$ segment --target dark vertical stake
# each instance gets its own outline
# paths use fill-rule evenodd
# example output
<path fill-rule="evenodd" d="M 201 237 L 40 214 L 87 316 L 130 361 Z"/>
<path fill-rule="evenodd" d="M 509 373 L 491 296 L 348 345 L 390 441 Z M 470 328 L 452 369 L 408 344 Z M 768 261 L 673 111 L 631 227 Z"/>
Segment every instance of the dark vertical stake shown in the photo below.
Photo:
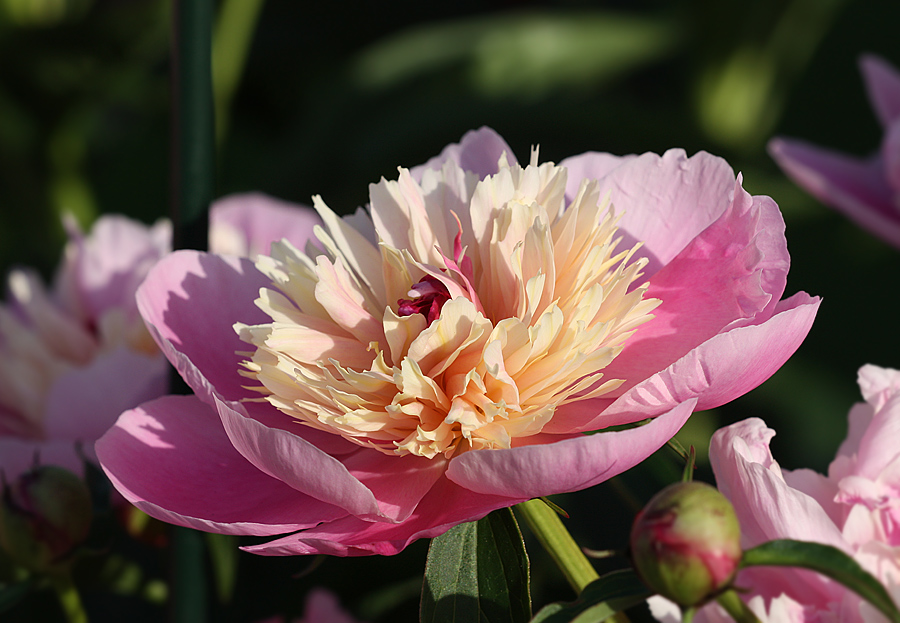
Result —
<path fill-rule="evenodd" d="M 213 16 L 213 0 L 173 0 L 172 13 L 171 86 L 172 91 L 171 211 L 174 229 L 173 247 L 177 249 L 188 248 L 205 249 L 207 244 L 208 210 L 214 191 L 215 145 L 211 61 L 211 36 Z M 177 623 L 202 623 L 208 619 L 207 606 L 206 558 L 201 533 L 185 528 L 174 528 L 172 535 L 172 571 L 171 620 Z"/>
<path fill-rule="evenodd" d="M 213 198 L 215 178 L 215 126 L 213 100 L 211 62 L 213 6 L 212 0 L 173 0 L 172 27 L 172 128 L 171 211 L 174 227 L 174 248 L 205 249 L 207 243 L 208 209 Z"/>

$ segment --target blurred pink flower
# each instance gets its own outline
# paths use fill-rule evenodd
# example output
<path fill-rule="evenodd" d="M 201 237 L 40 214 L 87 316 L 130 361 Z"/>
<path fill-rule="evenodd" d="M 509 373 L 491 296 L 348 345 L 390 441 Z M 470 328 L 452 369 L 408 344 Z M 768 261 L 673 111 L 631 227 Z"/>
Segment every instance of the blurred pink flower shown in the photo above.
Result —
<path fill-rule="evenodd" d="M 807 469 L 784 472 L 773 458 L 768 445 L 775 432 L 758 419 L 748 419 L 715 432 L 709 453 L 719 488 L 733 502 L 742 528 L 742 544 L 745 549 L 770 540 L 785 538 L 830 544 L 850 555 L 885 585 L 896 602 L 900 604 L 900 423 L 900 371 L 866 365 L 859 371 L 859 382 L 865 402 L 855 405 L 849 413 L 849 433 L 825 476 Z M 738 577 L 736 585 L 750 590 L 745 595 L 763 621 L 879 621 L 886 620 L 853 592 L 813 572 L 787 568 L 746 569 Z M 728 620 L 717 605 L 703 608 L 694 620 L 698 622 Z M 672 608 L 655 597 L 654 612 L 662 615 Z M 791 617 L 772 616 L 771 609 L 794 612 Z"/>
<path fill-rule="evenodd" d="M 111 426 L 122 411 L 167 393 L 169 365 L 146 329 L 135 302 L 135 292 L 153 265 L 171 250 L 171 225 L 164 220 L 150 227 L 116 214 L 100 217 L 86 236 L 72 219 L 65 220 L 69 241 L 50 292 L 33 269 L 14 269 L 8 276 L 8 301 L 0 307 L 0 467 L 9 479 L 32 466 L 36 452 L 41 462 L 60 465 L 81 473 L 81 462 L 75 447 L 79 441 L 86 456 L 93 457 L 93 443 Z M 312 210 L 255 194 L 229 196 L 215 203 L 211 209 L 210 244 L 215 251 L 245 254 L 267 250 L 271 241 L 285 237 L 304 245 L 318 219 Z"/>
<path fill-rule="evenodd" d="M 860 62 L 870 101 L 884 130 L 884 136 L 880 150 L 868 158 L 860 158 L 813 145 L 804 141 L 776 137 L 769 144 L 769 152 L 786 174 L 800 186 L 822 202 L 839 210 L 862 227 L 893 245 L 900 248 L 900 75 L 887 61 L 875 56 L 863 56 Z"/>
<path fill-rule="evenodd" d="M 292 623 L 360 623 L 351 616 L 340 604 L 336 596 L 326 589 L 318 587 L 311 589 L 307 596 L 303 616 L 299 619 L 294 619 Z M 274 617 L 258 623 L 285 623 L 285 617 Z"/>
<path fill-rule="evenodd" d="M 139 308 L 158 343 L 195 392 L 195 397 L 169 396 L 127 411 L 96 446 L 101 462 L 122 495 L 150 515 L 181 525 L 222 533 L 289 536 L 246 548 L 258 554 L 394 554 L 411 542 L 530 498 L 591 487 L 633 466 L 668 441 L 695 408 L 714 408 L 759 385 L 793 353 L 809 330 L 820 301 L 801 293 L 781 302 L 789 263 L 780 212 L 772 199 L 747 195 L 725 161 L 702 152 L 689 159 L 682 151 L 621 157 L 591 152 L 554 164 L 518 166 L 503 138 L 485 127 L 469 134 L 424 165 L 370 186 L 370 208 L 340 219 L 317 197 L 314 202 L 326 225 L 318 234 L 320 250 L 278 243 L 255 263 L 195 252 L 175 252 L 154 269 L 138 293 Z M 643 427 L 595 435 L 581 433 L 655 417 Z"/>

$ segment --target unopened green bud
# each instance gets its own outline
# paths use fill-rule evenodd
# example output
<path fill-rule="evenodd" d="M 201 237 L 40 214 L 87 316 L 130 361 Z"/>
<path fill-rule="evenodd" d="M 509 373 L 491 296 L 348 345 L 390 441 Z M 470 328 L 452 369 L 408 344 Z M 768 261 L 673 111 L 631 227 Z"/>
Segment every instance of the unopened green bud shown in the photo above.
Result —
<path fill-rule="evenodd" d="M 62 468 L 54 466 L 37 466 L 10 483 L 4 485 L 0 507 L 0 543 L 14 561 L 32 570 L 39 571 L 49 571 L 62 562 L 88 537 L 92 515 L 92 508 L 90 494 L 86 484 L 74 474 Z"/>
<path fill-rule="evenodd" d="M 632 559 L 638 573 L 647 585 L 660 594 L 684 607 L 696 606 L 704 603 L 731 584 L 738 568 L 742 555 L 739 524 L 731 503 L 714 487 L 700 482 L 685 482 L 671 485 L 654 496 L 636 518 L 632 527 L 630 542 Z"/>

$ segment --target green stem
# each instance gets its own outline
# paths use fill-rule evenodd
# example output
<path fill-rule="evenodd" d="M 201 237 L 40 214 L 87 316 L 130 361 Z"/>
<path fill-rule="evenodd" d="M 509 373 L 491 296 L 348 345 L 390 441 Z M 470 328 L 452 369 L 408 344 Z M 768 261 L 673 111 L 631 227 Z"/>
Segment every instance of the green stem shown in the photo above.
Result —
<path fill-rule="evenodd" d="M 532 499 L 516 506 L 532 531 L 556 563 L 577 595 L 590 583 L 600 577 L 580 548 L 566 529 L 557 513 L 539 499 Z"/>
<path fill-rule="evenodd" d="M 213 35 L 212 64 L 213 89 L 216 114 L 216 143 L 221 147 L 228 127 L 231 103 L 243 73 L 258 18 L 265 0 L 224 0 L 219 11 Z"/>
<path fill-rule="evenodd" d="M 565 527 L 556 511 L 539 499 L 534 499 L 518 504 L 516 508 L 530 528 L 557 565 L 576 594 L 580 594 L 589 583 L 599 579 L 599 575 Z M 628 623 L 629 619 L 624 613 L 619 612 L 606 619 L 615 623 Z"/>
<path fill-rule="evenodd" d="M 728 613 L 737 623 L 761 623 L 756 616 L 749 608 L 734 589 L 729 589 L 718 596 L 716 600 Z"/>
<path fill-rule="evenodd" d="M 51 584 L 56 592 L 68 623 L 88 623 L 88 618 L 77 589 L 68 573 L 62 573 L 51 578 Z"/>

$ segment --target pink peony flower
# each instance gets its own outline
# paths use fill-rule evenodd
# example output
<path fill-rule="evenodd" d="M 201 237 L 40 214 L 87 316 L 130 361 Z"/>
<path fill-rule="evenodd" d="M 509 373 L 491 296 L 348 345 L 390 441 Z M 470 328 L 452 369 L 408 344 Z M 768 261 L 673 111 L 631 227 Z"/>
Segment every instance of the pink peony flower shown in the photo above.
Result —
<path fill-rule="evenodd" d="M 195 252 L 176 252 L 158 264 L 139 291 L 139 307 L 159 345 L 195 391 L 195 396 L 167 396 L 126 412 L 97 445 L 98 455 L 116 487 L 137 507 L 165 521 L 221 533 L 284 537 L 246 549 L 261 554 L 394 554 L 412 542 L 533 497 L 582 489 L 599 483 L 643 460 L 672 436 L 695 408 L 713 408 L 753 388 L 775 371 L 805 338 L 820 301 L 802 293 L 780 302 L 789 265 L 780 213 L 772 199 L 747 195 L 725 161 L 702 152 L 689 159 L 682 151 L 621 157 L 593 152 L 554 163 L 518 165 L 502 137 L 483 127 L 424 165 L 370 186 L 370 208 L 341 219 L 315 197 L 325 227 L 305 251 L 282 241 L 254 262 Z M 655 417 L 643 427 L 595 435 L 581 433 Z"/>
<path fill-rule="evenodd" d="M 768 445 L 775 432 L 758 419 L 748 419 L 715 432 L 709 453 L 719 488 L 734 504 L 742 528 L 742 544 L 745 549 L 769 540 L 785 538 L 821 542 L 836 547 L 851 556 L 884 584 L 896 602 L 900 603 L 900 455 L 900 371 L 866 365 L 859 371 L 859 382 L 866 402 L 855 405 L 849 415 L 849 433 L 829 468 L 827 477 L 806 469 L 784 472 L 773 458 Z M 813 572 L 788 568 L 751 568 L 740 573 L 735 585 L 749 589 L 746 597 L 762 621 L 885 621 L 873 607 L 842 586 Z M 726 620 L 724 612 L 714 604 L 699 611 L 696 622 Z M 663 621 L 672 606 L 654 597 L 653 609 Z M 775 616 L 770 612 L 786 608 L 795 614 L 789 617 Z"/>
<path fill-rule="evenodd" d="M 0 467 L 9 479 L 31 467 L 36 453 L 42 463 L 58 464 L 79 473 L 83 470 L 75 445 L 80 442 L 85 456 L 93 456 L 93 444 L 115 421 L 121 412 L 167 392 L 169 364 L 147 331 L 134 299 L 136 290 L 154 264 L 171 250 L 171 227 L 166 220 L 149 227 L 121 216 L 109 215 L 98 219 L 88 236 L 83 234 L 73 220 L 66 220 L 69 241 L 52 290 L 48 291 L 34 270 L 14 269 L 8 277 L 8 302 L 0 307 Z M 317 221 L 312 209 L 299 207 L 256 194 L 228 196 L 212 206 L 209 244 L 214 250 L 246 255 L 267 250 L 271 241 L 284 237 L 304 245 Z"/>
<path fill-rule="evenodd" d="M 893 245 L 900 247 L 900 75 L 886 60 L 873 56 L 863 56 L 860 62 L 870 101 L 885 131 L 880 150 L 868 158 L 859 158 L 816 146 L 803 141 L 780 138 L 773 139 L 769 144 L 769 152 L 786 174 L 799 185 L 822 202 L 839 210 L 864 228 Z"/>

